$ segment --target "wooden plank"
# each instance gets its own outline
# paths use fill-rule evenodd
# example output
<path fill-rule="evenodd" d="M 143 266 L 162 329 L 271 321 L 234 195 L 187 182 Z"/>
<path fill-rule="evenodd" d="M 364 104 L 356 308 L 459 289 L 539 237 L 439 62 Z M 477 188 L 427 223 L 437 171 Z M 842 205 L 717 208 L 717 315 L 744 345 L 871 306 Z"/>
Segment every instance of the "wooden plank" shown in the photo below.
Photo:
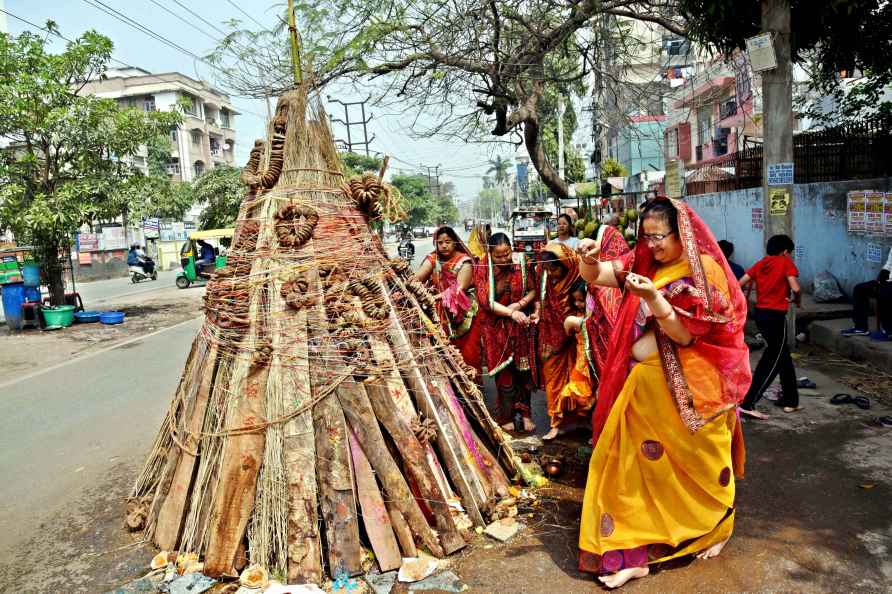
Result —
<path fill-rule="evenodd" d="M 215 342 L 210 348 L 202 363 L 203 367 L 194 403 L 190 412 L 186 428 L 188 436 L 181 436 L 184 445 L 192 451 L 185 450 L 175 445 L 180 452 L 169 491 L 159 513 L 154 542 L 163 550 L 175 550 L 185 518 L 185 507 L 192 483 L 197 456 L 192 453 L 200 454 L 201 440 L 195 437 L 200 435 L 203 425 L 215 373 L 218 347 Z"/>
<path fill-rule="evenodd" d="M 288 561 L 287 574 L 289 583 L 322 583 L 323 576 L 321 543 L 318 526 L 316 474 L 315 469 L 316 460 L 315 437 L 312 411 L 308 411 L 286 422 L 284 429 L 284 453 L 286 477 L 288 485 L 288 528 L 287 533 Z M 292 322 L 289 317 L 289 329 L 294 332 L 292 364 L 278 371 L 282 376 L 285 393 L 286 414 L 307 404 L 312 398 L 310 386 L 308 333 L 306 308 L 296 313 Z"/>
<path fill-rule="evenodd" d="M 435 533 L 429 526 L 410 489 L 399 467 L 393 459 L 388 450 L 364 386 L 358 383 L 343 382 L 336 390 L 346 418 L 374 469 L 389 498 L 397 509 L 403 514 L 413 531 L 434 556 L 443 557 L 444 553 Z"/>
<path fill-rule="evenodd" d="M 233 575 L 235 558 L 253 511 L 256 492 L 256 484 L 263 456 L 265 437 L 263 432 L 230 435 L 226 437 L 218 484 L 208 528 L 209 538 L 204 572 L 210 576 Z M 269 371 L 268 366 L 252 367 L 237 389 L 231 418 L 227 420 L 226 428 L 231 429 L 254 425 L 265 417 L 265 389 Z"/>
<path fill-rule="evenodd" d="M 404 557 L 417 557 L 417 551 L 411 530 L 402 513 L 389 502 L 386 505 L 393 530 L 399 542 Z"/>
<path fill-rule="evenodd" d="M 362 562 L 358 525 L 358 516 L 353 485 L 353 471 L 349 454 L 348 432 L 340 406 L 336 398 L 332 394 L 316 405 L 313 415 L 316 434 L 316 469 L 320 501 L 324 523 L 330 571 L 333 577 L 344 573 L 351 576 L 362 573 Z M 314 392 L 319 393 L 327 384 L 318 385 L 314 385 Z"/>
<path fill-rule="evenodd" d="M 436 523 L 445 552 L 449 554 L 463 548 L 466 544 L 456 527 L 448 504 L 439 488 L 427 464 L 426 453 L 409 426 L 401 419 L 387 387 L 380 381 L 376 383 L 374 379 L 369 379 L 365 384 L 375 416 L 384 426 L 393 439 L 408 472 L 414 480 L 423 499 L 435 517 Z"/>
<path fill-rule="evenodd" d="M 363 522 L 381 572 L 385 572 L 399 568 L 401 564 L 401 557 L 398 543 L 391 525 L 389 516 L 369 462 L 357 440 L 355 434 L 351 431 L 349 436 L 357 493 L 362 512 Z"/>

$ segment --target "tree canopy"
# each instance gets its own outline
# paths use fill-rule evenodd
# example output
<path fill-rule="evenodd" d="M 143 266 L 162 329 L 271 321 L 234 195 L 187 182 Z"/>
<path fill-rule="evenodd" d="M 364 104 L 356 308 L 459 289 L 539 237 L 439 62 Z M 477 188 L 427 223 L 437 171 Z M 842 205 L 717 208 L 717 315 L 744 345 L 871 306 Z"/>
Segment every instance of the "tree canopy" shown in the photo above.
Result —
<path fill-rule="evenodd" d="M 80 226 L 100 220 L 112 220 L 128 212 L 156 210 L 150 204 L 156 195 L 150 190 L 158 180 L 150 175 L 141 175 L 129 160 L 154 138 L 169 138 L 170 129 L 179 123 L 181 116 L 178 112 L 146 112 L 119 108 L 115 101 L 82 93 L 85 83 L 104 75 L 112 52 L 112 41 L 91 30 L 67 45 L 62 54 L 47 53 L 46 38 L 29 33 L 17 36 L 0 35 L 0 136 L 9 143 L 0 156 L 0 227 L 12 230 L 18 242 L 33 245 L 47 275 L 54 304 L 64 299 L 60 255 Z M 174 210 L 179 208 L 177 200 L 167 206 Z"/>
<path fill-rule="evenodd" d="M 357 153 L 349 152 L 340 152 L 339 156 L 345 171 L 344 172 L 347 177 L 356 175 L 360 175 L 368 171 L 377 173 L 380 169 L 383 162 L 379 157 L 373 156 L 368 156 Z"/>
<path fill-rule="evenodd" d="M 229 228 L 234 226 L 245 192 L 245 187 L 240 179 L 241 168 L 218 164 L 217 166 L 205 172 L 191 183 L 190 192 L 195 203 L 205 205 L 199 217 L 199 225 L 201 229 L 210 229 Z"/>
<path fill-rule="evenodd" d="M 454 190 L 451 183 L 442 184 L 438 189 L 437 196 L 432 191 L 429 178 L 425 175 L 414 174 L 410 175 L 394 175 L 389 183 L 399 190 L 405 202 L 408 218 L 404 223 L 412 227 L 456 223 L 459 219 L 459 212 L 454 203 Z"/>

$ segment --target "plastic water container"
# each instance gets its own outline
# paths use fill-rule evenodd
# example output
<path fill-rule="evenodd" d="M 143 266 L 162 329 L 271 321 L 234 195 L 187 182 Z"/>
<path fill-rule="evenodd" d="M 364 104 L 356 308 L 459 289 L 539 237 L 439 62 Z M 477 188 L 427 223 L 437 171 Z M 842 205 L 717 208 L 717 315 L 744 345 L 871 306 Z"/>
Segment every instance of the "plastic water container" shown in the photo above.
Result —
<path fill-rule="evenodd" d="M 26 287 L 40 287 L 40 269 L 37 263 L 30 261 L 24 263 L 22 267 L 23 280 Z"/>
<path fill-rule="evenodd" d="M 34 303 L 41 303 L 41 292 L 39 287 L 27 286 L 29 285 L 25 284 L 24 293 L 24 298 L 25 302 Z"/>
<path fill-rule="evenodd" d="M 25 298 L 24 289 L 24 284 L 21 282 L 14 282 L 2 285 L 2 301 L 4 314 L 8 326 L 13 330 L 21 330 L 23 326 L 23 316 L 22 307 Z"/>

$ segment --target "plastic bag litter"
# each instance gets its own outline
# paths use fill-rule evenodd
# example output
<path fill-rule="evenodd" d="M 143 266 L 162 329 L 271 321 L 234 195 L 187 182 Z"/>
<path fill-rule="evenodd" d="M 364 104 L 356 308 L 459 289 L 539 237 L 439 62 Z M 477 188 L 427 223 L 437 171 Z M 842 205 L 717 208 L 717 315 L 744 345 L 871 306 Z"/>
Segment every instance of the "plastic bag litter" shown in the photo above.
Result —
<path fill-rule="evenodd" d="M 191 573 L 185 575 L 179 576 L 168 582 L 161 585 L 160 591 L 166 594 L 199 594 L 208 591 L 217 581 L 199 573 Z"/>
<path fill-rule="evenodd" d="M 843 294 L 836 279 L 830 272 L 825 270 L 818 273 L 814 276 L 813 297 L 815 302 L 820 303 L 828 303 L 836 301 L 843 298 Z"/>

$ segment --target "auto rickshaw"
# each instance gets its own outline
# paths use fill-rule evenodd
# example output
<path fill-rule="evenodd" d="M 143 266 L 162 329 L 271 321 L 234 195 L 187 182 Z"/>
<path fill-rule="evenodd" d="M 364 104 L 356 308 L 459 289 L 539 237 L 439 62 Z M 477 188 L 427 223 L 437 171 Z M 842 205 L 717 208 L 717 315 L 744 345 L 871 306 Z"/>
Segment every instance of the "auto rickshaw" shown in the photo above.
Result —
<path fill-rule="evenodd" d="M 549 228 L 550 219 L 554 217 L 554 213 L 543 206 L 517 208 L 511 214 L 511 224 L 513 249 L 517 252 L 538 253 L 549 240 L 551 235 Z"/>
<path fill-rule="evenodd" d="M 233 228 L 228 229 L 218 229 L 192 232 L 180 250 L 181 260 L 181 269 L 177 272 L 176 281 L 176 286 L 182 290 L 193 284 L 202 284 L 209 280 L 213 272 L 226 265 L 227 256 L 220 253 L 220 248 L 225 246 L 224 239 L 227 245 L 235 233 Z M 199 241 L 205 241 L 213 247 L 215 253 L 213 265 L 202 265 L 200 271 L 196 261 L 196 255 L 200 256 Z"/>

